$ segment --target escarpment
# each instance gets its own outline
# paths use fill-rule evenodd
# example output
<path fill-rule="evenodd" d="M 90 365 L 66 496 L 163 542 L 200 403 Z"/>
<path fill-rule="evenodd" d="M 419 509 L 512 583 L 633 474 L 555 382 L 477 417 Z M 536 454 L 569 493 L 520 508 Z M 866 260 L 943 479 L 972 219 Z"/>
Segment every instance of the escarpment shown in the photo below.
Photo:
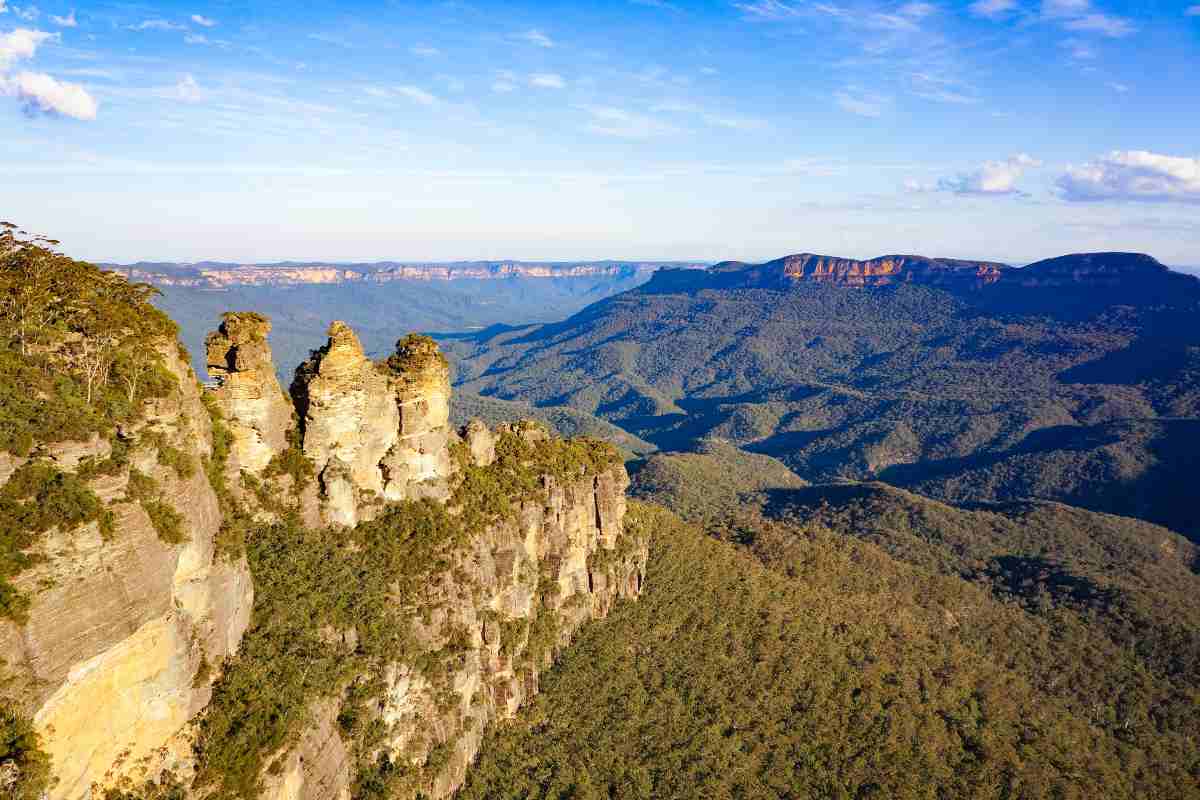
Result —
<path fill-rule="evenodd" d="M 192 756 L 187 723 L 209 703 L 215 666 L 235 651 L 249 622 L 253 591 L 245 559 L 218 554 L 222 513 L 204 467 L 212 458 L 212 427 L 195 378 L 172 342 L 164 339 L 139 345 L 154 355 L 169 378 L 160 396 L 144 399 L 140 412 L 107 434 L 82 441 L 36 443 L 28 456 L 9 460 L 16 467 L 3 488 L 5 516 L 30 517 L 10 502 L 27 493 L 61 515 L 26 553 L 31 565 L 9 580 L 13 589 L 27 599 L 27 608 L 16 617 L 0 618 L 1 695 L 29 718 L 49 759 L 52 777 L 48 798 L 94 797 L 93 784 L 105 786 L 124 778 L 141 779 L 168 769 L 185 769 Z M 95 508 L 94 518 L 80 526 L 69 507 Z"/>
<path fill-rule="evenodd" d="M 476 421 L 458 433 L 448 426 L 449 368 L 433 341 L 406 336 L 388 359 L 371 362 L 348 325 L 333 323 L 328 343 L 297 369 L 290 398 L 275 379 L 267 319 L 252 313 L 228 314 L 205 344 L 212 384 L 203 390 L 168 334 L 154 338 L 151 376 L 107 427 L 87 438 L 42 437 L 29 446 L 8 446 L 0 463 L 0 516 L 37 529 L 0 561 L 0 709 L 29 726 L 37 746 L 10 762 L 0 753 L 3 781 L 56 799 L 101 798 L 112 787 L 142 797 L 151 782 L 182 797 L 448 797 L 462 782 L 488 724 L 511 717 L 537 689 L 539 676 L 584 621 L 605 616 L 617 600 L 639 595 L 648 551 L 623 529 L 627 475 L 614 449 L 593 440 L 558 441 L 532 422 L 490 429 Z M 36 503 L 47 500 L 63 517 L 42 523 Z"/>

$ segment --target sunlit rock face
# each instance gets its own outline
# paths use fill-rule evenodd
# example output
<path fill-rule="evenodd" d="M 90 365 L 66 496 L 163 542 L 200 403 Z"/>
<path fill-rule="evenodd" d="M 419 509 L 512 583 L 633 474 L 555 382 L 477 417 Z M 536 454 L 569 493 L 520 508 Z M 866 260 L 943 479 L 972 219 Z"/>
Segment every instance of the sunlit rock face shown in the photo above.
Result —
<path fill-rule="evenodd" d="M 367 358 L 356 334 L 341 321 L 331 324 L 328 343 L 299 368 L 291 390 L 302 418 L 303 452 L 314 462 L 321 486 L 325 520 L 349 526 L 372 515 L 381 502 L 446 495 L 446 480 L 453 470 L 449 452 L 449 368 L 433 341 L 415 336 L 400 341 L 396 353 L 380 365 Z"/>
<path fill-rule="evenodd" d="M 217 384 L 211 393 L 224 414 L 233 436 L 230 469 L 233 476 L 243 469 L 259 474 L 287 444 L 287 432 L 293 425 L 292 405 L 282 390 L 275 375 L 271 350 L 267 340 L 272 325 L 265 317 L 251 313 L 230 313 L 225 315 L 219 329 L 206 338 L 207 370 Z"/>
<path fill-rule="evenodd" d="M 55 782 L 48 793 L 51 800 L 99 797 L 92 784 L 105 788 L 124 778 L 142 779 L 168 768 L 186 775 L 192 763 L 187 723 L 208 704 L 215 665 L 236 649 L 249 622 L 253 598 L 251 577 L 244 561 L 217 557 L 213 542 L 222 521 L 217 499 L 200 465 L 211 452 L 211 427 L 194 378 L 171 343 L 159 347 L 180 388 L 171 396 L 152 402 L 143 418 L 123 434 L 135 443 L 123 470 L 91 479 L 89 485 L 113 512 L 113 535 L 106 541 L 95 522 L 73 531 L 52 530 L 38 548 L 45 560 L 20 574 L 13 582 L 33 600 L 26 623 L 0 620 L 0 652 L 11 695 L 22 698 L 51 760 Z M 161 501 L 181 516 L 186 542 L 172 545 L 161 540 L 143 506 L 129 497 L 128 484 L 132 468 L 152 478 L 161 489 Z M 106 453 L 93 442 L 55 446 L 57 468 L 73 473 L 79 466 L 78 452 Z M 193 469 L 186 475 L 160 461 L 161 447 L 172 446 Z"/>

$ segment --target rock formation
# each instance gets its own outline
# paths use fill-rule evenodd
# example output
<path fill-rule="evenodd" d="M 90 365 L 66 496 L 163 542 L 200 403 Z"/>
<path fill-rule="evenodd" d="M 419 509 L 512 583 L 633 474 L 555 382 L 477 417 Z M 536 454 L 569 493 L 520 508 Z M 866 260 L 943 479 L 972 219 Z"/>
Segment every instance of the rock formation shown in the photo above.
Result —
<path fill-rule="evenodd" d="M 259 474 L 287 445 L 287 432 L 293 424 L 292 407 L 276 379 L 270 347 L 266 339 L 272 326 L 266 318 L 254 313 L 226 313 L 218 330 L 206 338 L 207 369 L 218 385 L 211 392 L 229 424 L 233 439 L 229 465 L 231 474 L 236 475 L 243 469 Z"/>
<path fill-rule="evenodd" d="M 33 600 L 25 622 L 0 618 L 0 647 L 11 695 L 21 698 L 51 759 L 56 782 L 49 791 L 50 800 L 88 797 L 93 783 L 105 785 L 121 777 L 152 775 L 185 762 L 191 754 L 185 726 L 209 702 L 214 666 L 235 651 L 250 619 L 253 591 L 245 561 L 224 559 L 215 554 L 215 539 L 222 520 L 218 500 L 200 465 L 211 453 L 211 426 L 194 377 L 171 342 L 156 346 L 180 387 L 169 397 L 154 401 L 137 424 L 121 432 L 121 444 L 128 448 L 127 462 L 89 479 L 89 486 L 113 513 L 113 533 L 106 537 L 97 522 L 76 530 L 53 530 L 38 547 L 45 560 L 19 574 L 12 582 Z M 135 500 L 132 481 L 134 473 L 159 487 L 159 501 L 180 517 L 186 542 L 174 544 L 162 541 L 144 505 Z M 54 445 L 47 454 L 60 470 L 78 472 L 83 454 L 106 459 L 113 447 L 94 442 Z"/>
<path fill-rule="evenodd" d="M 448 448 L 449 384 L 448 366 L 432 341 L 413 336 L 399 342 L 397 352 L 381 365 L 368 360 L 354 331 L 340 321 L 330 326 L 328 343 L 299 368 L 291 390 L 301 414 L 304 454 L 314 462 L 320 484 L 326 520 L 348 526 L 371 514 L 381 501 L 394 501 L 425 496 L 444 497 L 451 466 Z"/>
<path fill-rule="evenodd" d="M 539 674 L 585 621 L 606 616 L 618 598 L 635 599 L 641 591 L 647 554 L 646 543 L 629 538 L 622 525 L 628 476 L 618 464 L 597 476 L 562 484 L 547 478 L 545 501 L 523 503 L 514 519 L 482 530 L 456 557 L 455 563 L 435 577 L 422 604 L 434 609 L 425 622 L 413 608 L 413 623 L 417 636 L 431 651 L 442 647 L 451 636 L 464 637 L 465 652 L 460 665 L 444 681 L 444 687 L 436 686 L 410 663 L 396 662 L 387 671 L 379 713 L 389 732 L 380 752 L 413 770 L 411 782 L 399 788 L 395 797 L 448 798 L 459 788 L 477 754 L 486 726 L 512 717 L 538 689 Z M 311 711 L 312 723 L 276 772 L 266 778 L 264 796 L 277 800 L 313 800 L 347 796 L 354 779 L 353 762 L 335 728 L 336 706 L 320 701 Z"/>
<path fill-rule="evenodd" d="M 1010 268 L 1000 263 L 926 257 L 914 255 L 888 255 L 866 261 L 805 253 L 788 256 L 762 264 L 749 264 L 734 261 L 721 263 L 704 270 L 662 269 L 643 287 L 643 291 L 692 291 L 703 289 L 757 288 L 784 289 L 803 283 L 820 283 L 858 288 L 899 284 L 914 284 L 961 290 L 976 290 L 997 282 Z"/>
<path fill-rule="evenodd" d="M 169 771 L 187 786 L 203 764 L 197 718 L 213 701 L 215 686 L 250 626 L 255 591 L 245 557 L 217 553 L 229 528 L 249 537 L 277 520 L 344 542 L 347 528 L 376 517 L 394 501 L 445 501 L 474 474 L 474 494 L 438 514 L 458 532 L 423 566 L 416 594 L 386 589 L 407 645 L 377 658 L 382 674 L 358 675 L 351 680 L 381 688 L 369 707 L 385 735 L 366 752 L 347 738 L 340 721 L 342 684 L 306 699 L 294 713 L 307 723 L 259 776 L 263 796 L 284 799 L 349 797 L 359 769 L 379 757 L 404 766 L 407 783 L 395 789 L 399 796 L 447 797 L 461 784 L 488 723 L 512 716 L 537 687 L 538 675 L 583 622 L 606 615 L 617 598 L 636 598 L 641 588 L 648 548 L 623 530 L 627 476 L 616 455 L 557 442 L 535 423 L 505 426 L 494 433 L 476 420 L 458 435 L 448 427 L 450 389 L 447 363 L 431 339 L 406 336 L 385 362 L 371 362 L 348 325 L 332 323 L 328 344 L 297 370 L 292 404 L 279 388 L 268 344 L 269 321 L 253 313 L 227 314 L 205 349 L 215 385 L 208 390 L 225 421 L 214 421 L 173 342 L 157 347 L 179 386 L 169 397 L 153 401 L 114 438 L 53 445 L 28 456 L 0 456 L 0 479 L 6 481 L 33 456 L 81 476 L 112 516 L 70 531 L 51 530 L 38 545 L 44 560 L 19 573 L 13 584 L 33 599 L 26 620 L 0 618 L 0 647 L 8 690 L 18 692 L 52 763 L 51 800 L 97 800 L 106 787 L 137 785 Z M 228 456 L 223 470 L 213 459 L 215 425 L 228 426 Z M 165 537 L 155 515 L 177 519 L 184 542 Z M 512 497 L 493 497 L 501 486 L 520 487 Z M 429 664 L 453 651 L 453 658 L 431 673 Z M 314 485 L 320 494 L 320 515 L 310 501 Z M 407 536 L 403 523 L 385 535 Z M 188 795 L 213 796 L 211 785 Z M 330 630 L 335 639 L 356 634 Z"/>

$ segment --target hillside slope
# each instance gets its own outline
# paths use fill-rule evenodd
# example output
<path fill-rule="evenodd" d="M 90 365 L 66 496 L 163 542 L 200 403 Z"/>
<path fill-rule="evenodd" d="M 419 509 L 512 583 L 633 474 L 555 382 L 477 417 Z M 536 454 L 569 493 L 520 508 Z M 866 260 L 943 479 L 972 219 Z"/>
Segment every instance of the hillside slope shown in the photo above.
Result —
<path fill-rule="evenodd" d="M 655 508 L 641 505 L 632 512 L 652 537 L 646 591 L 638 604 L 618 607 L 608 620 L 590 627 L 544 680 L 542 695 L 513 725 L 494 731 L 461 795 L 466 798 L 715 798 L 1138 797 L 1183 798 L 1200 795 L 1194 707 L 1184 721 L 1136 715 L 1121 695 L 1100 698 L 1057 685 L 1056 653 L 1086 664 L 1103 652 L 1067 650 L 1044 623 L 1015 607 L 994 601 L 982 588 L 899 563 L 873 545 L 839 536 L 819 526 L 775 529 L 774 544 L 754 557 L 713 540 Z"/>
<path fill-rule="evenodd" d="M 1197 538 L 1200 527 L 1170 476 L 1187 475 L 1195 449 L 1192 424 L 1200 412 L 1200 279 L 1171 272 L 1149 257 L 1121 253 L 1078 255 L 999 272 L 994 280 L 925 285 L 917 280 L 862 286 L 787 276 L 787 259 L 756 267 L 660 272 L 645 286 L 599 302 L 558 324 L 486 332 L 450 345 L 464 391 L 552 406 L 566 404 L 609 420 L 665 450 L 687 450 L 704 437 L 717 436 L 779 460 L 810 482 L 879 477 L 949 499 L 1008 499 L 1031 495 L 1146 517 Z"/>

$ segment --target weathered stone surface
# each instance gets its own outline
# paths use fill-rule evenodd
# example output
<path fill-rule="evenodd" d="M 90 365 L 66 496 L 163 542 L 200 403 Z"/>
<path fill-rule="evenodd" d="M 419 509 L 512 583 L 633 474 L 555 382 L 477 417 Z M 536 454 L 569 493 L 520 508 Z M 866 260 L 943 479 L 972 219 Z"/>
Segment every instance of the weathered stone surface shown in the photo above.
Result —
<path fill-rule="evenodd" d="M 271 327 L 269 320 L 257 314 L 230 313 L 225 315 L 218 330 L 210 334 L 206 340 L 207 367 L 210 375 L 218 384 L 211 392 L 225 415 L 233 437 L 229 468 L 233 476 L 243 469 L 255 473 L 261 472 L 275 456 L 287 447 L 287 431 L 293 426 L 292 406 L 278 383 L 267 338 Z"/>
<path fill-rule="evenodd" d="M 202 662 L 215 663 L 235 649 L 248 623 L 252 600 L 251 580 L 245 563 L 215 560 L 212 545 L 221 520 L 216 498 L 198 463 L 211 450 L 211 429 L 193 376 L 170 345 L 160 348 L 181 386 L 175 395 L 147 405 L 142 423 L 129 436 L 148 430 L 180 450 L 196 464 L 189 477 L 180 477 L 174 468 L 159 464 L 154 445 L 138 446 L 131 461 L 156 480 L 162 491 L 162 500 L 182 515 L 189 540 L 180 546 L 161 542 L 140 504 L 115 497 L 127 474 L 113 485 L 115 536 L 104 542 L 95 523 L 74 531 L 50 531 L 39 548 L 47 560 L 20 574 L 14 583 L 33 598 L 27 623 L 0 622 L 0 647 L 8 674 L 36 724 L 58 780 L 49 798 L 90 798 L 93 783 L 106 787 L 125 776 L 151 777 L 167 765 L 186 770 L 190 750 L 175 745 L 188 721 L 209 702 L 211 679 L 195 680 Z M 66 470 L 79 459 L 60 456 L 59 467 Z"/>
<path fill-rule="evenodd" d="M 395 501 L 426 496 L 445 497 L 446 481 L 453 469 L 449 453 L 449 368 L 431 340 L 402 340 L 396 353 L 383 365 L 368 360 L 356 335 L 345 323 L 335 322 L 330 326 L 328 344 L 298 369 L 292 390 L 303 420 L 303 451 L 314 463 L 321 484 L 325 521 L 351 526 L 372 514 L 380 500 Z"/>
<path fill-rule="evenodd" d="M 540 672 L 548 666 L 555 650 L 567 644 L 581 623 L 606 616 L 618 598 L 636 598 L 641 589 L 647 556 L 646 543 L 629 540 L 623 529 L 624 493 L 629 481 L 624 468 L 618 465 L 599 475 L 560 485 L 547 480 L 545 500 L 525 502 L 514 519 L 481 531 L 452 567 L 436 577 L 422 603 L 433 609 L 424 625 L 418 609 L 413 609 L 414 634 L 431 649 L 438 649 L 454 631 L 465 632 L 471 648 L 447 681 L 454 701 L 448 708 L 438 702 L 438 689 L 409 665 L 395 662 L 384 675 L 386 687 L 380 715 L 391 731 L 385 748 L 393 759 L 421 767 L 439 745 L 445 760 L 424 782 L 401 796 L 449 797 L 458 789 L 477 754 L 486 725 L 512 717 L 537 690 Z M 344 796 L 347 784 L 331 784 L 329 776 L 342 774 L 345 752 L 329 743 L 321 732 L 327 721 L 320 714 L 290 758 L 281 783 L 287 791 L 270 796 L 298 800 Z M 532 654 L 530 627 L 548 614 L 558 617 L 549 650 Z"/>
<path fill-rule="evenodd" d="M 488 428 L 481 420 L 473 419 L 461 430 L 460 435 L 464 442 L 473 463 L 477 466 L 485 467 L 495 462 L 495 437 Z"/>

